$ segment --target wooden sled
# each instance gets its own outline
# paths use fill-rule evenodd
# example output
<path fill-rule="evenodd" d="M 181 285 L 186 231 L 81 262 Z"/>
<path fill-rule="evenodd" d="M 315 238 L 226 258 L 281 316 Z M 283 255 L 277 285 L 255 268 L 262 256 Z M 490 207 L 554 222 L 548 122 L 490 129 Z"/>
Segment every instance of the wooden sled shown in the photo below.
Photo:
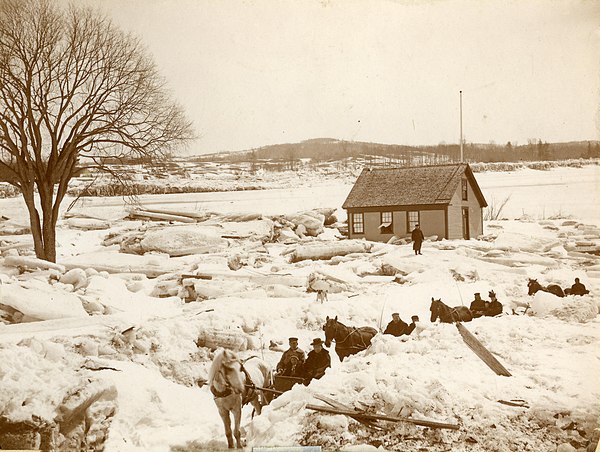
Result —
<path fill-rule="evenodd" d="M 285 376 L 275 375 L 273 381 L 273 389 L 277 391 L 285 392 L 289 390 L 296 384 L 302 384 L 304 380 L 298 377 Z"/>

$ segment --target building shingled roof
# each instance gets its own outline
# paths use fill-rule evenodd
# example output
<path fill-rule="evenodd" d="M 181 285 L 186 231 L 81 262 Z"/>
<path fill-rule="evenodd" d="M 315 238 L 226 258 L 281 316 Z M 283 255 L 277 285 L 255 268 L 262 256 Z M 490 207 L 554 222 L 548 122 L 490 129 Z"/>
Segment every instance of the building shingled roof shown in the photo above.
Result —
<path fill-rule="evenodd" d="M 461 163 L 429 166 L 377 169 L 364 169 L 359 176 L 343 205 L 343 209 L 354 208 L 398 206 L 423 205 L 443 205 L 448 204 L 457 189 L 463 174 L 467 175 L 482 207 L 488 206 L 468 164 Z"/>

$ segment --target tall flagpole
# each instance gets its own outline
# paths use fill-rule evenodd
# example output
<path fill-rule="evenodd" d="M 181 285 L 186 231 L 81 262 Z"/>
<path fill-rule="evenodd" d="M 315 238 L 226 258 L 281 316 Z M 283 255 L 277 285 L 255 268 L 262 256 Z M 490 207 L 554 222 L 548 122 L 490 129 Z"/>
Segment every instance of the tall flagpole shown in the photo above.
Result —
<path fill-rule="evenodd" d="M 459 91 L 460 95 L 460 161 L 462 164 L 463 160 L 463 133 L 462 112 L 462 90 Z"/>

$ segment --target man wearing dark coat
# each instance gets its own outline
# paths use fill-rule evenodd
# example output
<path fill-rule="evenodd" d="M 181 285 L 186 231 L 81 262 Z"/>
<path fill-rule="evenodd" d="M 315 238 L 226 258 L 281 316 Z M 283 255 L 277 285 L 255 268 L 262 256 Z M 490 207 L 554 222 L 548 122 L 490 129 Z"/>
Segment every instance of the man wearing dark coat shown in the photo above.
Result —
<path fill-rule="evenodd" d="M 392 320 L 387 326 L 383 334 L 389 334 L 397 337 L 406 334 L 411 334 L 406 332 L 408 326 L 405 322 L 401 320 L 399 313 L 392 313 Z"/>
<path fill-rule="evenodd" d="M 580 279 L 579 278 L 575 278 L 575 284 L 572 285 L 570 289 L 565 289 L 565 294 L 570 295 L 578 295 L 582 296 L 587 294 L 590 292 L 586 288 L 584 284 L 580 283 Z"/>
<path fill-rule="evenodd" d="M 324 375 L 326 368 L 331 367 L 331 361 L 329 353 L 326 349 L 323 348 L 323 341 L 319 338 L 315 338 L 312 342 L 313 350 L 309 352 L 303 367 L 304 384 L 307 386 L 313 378 L 315 379 L 319 379 Z"/>
<path fill-rule="evenodd" d="M 421 252 L 421 247 L 422 243 L 424 240 L 424 236 L 422 231 L 420 228 L 419 224 L 416 224 L 414 229 L 411 234 L 411 236 L 413 243 L 413 250 L 415 251 L 415 255 L 419 254 L 419 255 L 423 254 Z"/>
<path fill-rule="evenodd" d="M 404 334 L 409 335 L 415 330 L 417 323 L 418 321 L 419 323 L 419 318 L 417 315 L 413 315 L 411 318 L 411 324 L 408 325 L 404 333 Z"/>
<path fill-rule="evenodd" d="M 490 297 L 490 301 L 485 312 L 485 316 L 495 316 L 503 313 L 503 305 L 497 300 L 496 295 L 494 291 L 490 291 L 489 294 Z"/>
<path fill-rule="evenodd" d="M 298 338 L 290 336 L 289 341 L 290 348 L 284 352 L 277 366 L 278 375 L 285 376 L 299 376 L 302 370 L 302 366 L 305 360 L 305 352 L 298 347 Z"/>
<path fill-rule="evenodd" d="M 480 317 L 485 314 L 485 313 L 487 309 L 486 302 L 480 298 L 480 293 L 475 293 L 474 295 L 475 299 L 472 302 L 470 306 L 470 310 L 471 310 L 474 318 Z"/>

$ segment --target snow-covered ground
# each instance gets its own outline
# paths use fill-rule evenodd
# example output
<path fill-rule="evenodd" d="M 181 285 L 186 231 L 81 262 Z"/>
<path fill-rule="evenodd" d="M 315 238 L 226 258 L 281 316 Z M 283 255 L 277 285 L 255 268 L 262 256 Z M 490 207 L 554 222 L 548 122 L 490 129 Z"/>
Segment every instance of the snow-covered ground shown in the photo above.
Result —
<path fill-rule="evenodd" d="M 0 311 L 12 318 L 0 324 L 0 415 L 15 421 L 39 419 L 51 424 L 65 418 L 64 410 L 86 394 L 99 394 L 98 400 L 88 408 L 80 435 L 88 446 L 113 451 L 159 450 L 207 450 L 225 447 L 224 429 L 209 389 L 197 383 L 205 380 L 214 351 L 198 345 L 199 338 L 234 341 L 241 357 L 259 355 L 274 367 L 282 354 L 269 344 L 287 342 L 287 336 L 299 336 L 300 347 L 308 351 L 311 339 L 323 336 L 322 326 L 327 316 L 334 316 L 347 325 L 383 328 L 395 311 L 406 321 L 419 314 L 424 331 L 403 339 L 378 334 L 369 349 L 340 363 L 332 348 L 333 366 L 320 381 L 294 388 L 271 403 L 260 416 L 250 419 L 250 406 L 244 410 L 243 433 L 247 446 L 321 445 L 326 450 L 454 450 L 496 451 L 583 450 L 600 420 L 600 316 L 600 257 L 580 251 L 600 245 L 600 170 L 599 166 L 475 174 L 489 203 L 509 198 L 500 220 L 485 223 L 486 240 L 425 242 L 422 256 L 414 256 L 409 246 L 375 245 L 371 251 L 325 260 L 290 263 L 289 253 L 297 244 L 265 241 L 231 220 L 223 231 L 237 230 L 243 238 L 228 238 L 210 253 L 173 257 L 154 252 L 143 256 L 119 253 L 119 244 L 101 245 L 107 234 L 143 234 L 159 224 L 122 219 L 125 207 L 121 198 L 86 198 L 73 209 L 109 221 L 110 229 L 88 230 L 62 219 L 58 229 L 59 264 L 121 271 L 113 274 L 88 270 L 65 277 L 48 270 L 22 274 L 2 261 L 15 251 L 5 251 L 0 261 L 1 288 Z M 351 187 L 346 180 L 305 179 L 281 189 L 141 197 L 143 206 L 234 215 L 249 211 L 271 216 L 324 207 L 337 208 L 338 220 L 346 219 L 341 205 Z M 506 309 L 503 317 L 478 319 L 465 325 L 513 375 L 509 377 L 497 376 L 465 344 L 454 325 L 429 322 L 431 297 L 440 298 L 449 306 L 468 305 L 477 291 L 484 297 L 493 289 Z M 424 428 L 407 423 L 386 424 L 384 431 L 373 431 L 351 419 L 305 409 L 315 393 L 326 395 L 340 402 L 394 416 L 423 418 L 460 425 L 457 431 Z M 527 297 L 527 278 L 568 288 L 577 276 L 590 291 L 589 296 L 558 298 L 546 292 Z M 211 273 L 213 280 L 195 280 L 194 289 L 206 300 L 186 303 L 180 274 Z M 0 199 L 0 213 L 23 225 L 27 223 L 20 199 Z M 321 305 L 307 288 L 316 278 L 330 286 L 328 300 Z M 327 244 L 336 239 L 334 231 L 326 227 L 324 235 L 299 242 Z M 26 241 L 26 236 L 0 236 L 0 247 Z M 78 436 L 63 430 L 55 437 L 58 442 Z M 228 265 L 235 256 L 243 267 L 235 272 Z M 152 280 L 142 273 L 150 268 L 162 275 Z M 503 404 L 498 401 L 524 400 L 524 407 Z M 274 222 L 267 219 L 252 225 L 252 230 Z M 397 277 L 383 275 L 383 269 L 393 268 Z M 167 233 L 181 226 L 162 224 Z"/>

